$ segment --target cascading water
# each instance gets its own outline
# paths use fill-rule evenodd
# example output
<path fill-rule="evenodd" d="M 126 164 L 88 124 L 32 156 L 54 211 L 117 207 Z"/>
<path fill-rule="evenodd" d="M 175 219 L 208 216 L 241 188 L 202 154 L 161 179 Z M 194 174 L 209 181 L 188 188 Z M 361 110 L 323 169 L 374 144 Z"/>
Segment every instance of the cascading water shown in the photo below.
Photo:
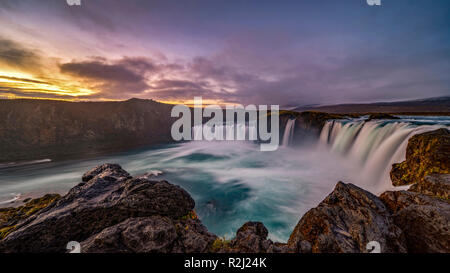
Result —
<path fill-rule="evenodd" d="M 78 184 L 83 173 L 95 166 L 107 162 L 119 164 L 133 176 L 138 176 L 151 173 L 159 173 L 157 180 L 165 180 L 181 186 L 189 192 L 196 202 L 195 209 L 202 221 L 210 231 L 220 236 L 234 237 L 236 230 L 248 221 L 261 221 L 269 230 L 269 237 L 275 241 L 286 241 L 300 218 L 305 212 L 314 207 L 330 193 L 339 180 L 357 185 L 376 194 L 392 187 L 388 175 L 392 163 L 402 161 L 405 155 L 407 140 L 412 135 L 441 127 L 450 128 L 450 117 L 403 117 L 398 120 L 366 121 L 355 119 L 329 121 L 325 124 L 320 135 L 320 145 L 290 145 L 271 152 L 261 152 L 259 144 L 251 141 L 191 141 L 159 146 L 148 149 L 138 149 L 123 153 L 76 160 L 42 162 L 38 164 L 24 164 L 0 166 L 0 206 L 8 206 L 13 201 L 17 204 L 22 204 L 21 199 L 41 196 L 46 193 L 56 193 L 65 194 L 69 189 Z M 217 134 L 234 138 L 238 132 L 252 134 L 251 126 L 237 126 L 225 123 L 209 128 L 194 126 L 193 137 L 210 138 Z M 284 145 L 292 144 L 294 132 L 294 120 L 288 120 L 284 131 L 280 133 Z"/>
<path fill-rule="evenodd" d="M 289 119 L 286 124 L 285 130 L 283 136 L 282 142 L 282 146 L 288 147 L 291 142 L 292 142 L 294 134 L 295 129 L 295 125 L 296 119 Z"/>
<path fill-rule="evenodd" d="M 393 120 L 378 120 L 374 121 L 354 120 L 337 120 L 327 121 L 322 130 L 320 136 L 320 143 L 329 147 L 331 151 L 344 157 L 353 164 L 359 164 L 361 170 L 359 185 L 365 186 L 371 190 L 377 192 L 383 191 L 392 187 L 389 174 L 392 164 L 403 161 L 405 157 L 408 140 L 412 135 L 421 133 L 444 127 L 448 127 L 445 122 L 430 122 L 430 119 L 426 117 L 418 117 L 420 118 Z"/>
<path fill-rule="evenodd" d="M 247 123 L 243 124 L 229 124 L 225 123 L 223 124 L 205 125 L 207 124 L 197 125 L 192 127 L 191 135 L 193 140 L 257 140 L 257 126 L 252 126 Z"/>

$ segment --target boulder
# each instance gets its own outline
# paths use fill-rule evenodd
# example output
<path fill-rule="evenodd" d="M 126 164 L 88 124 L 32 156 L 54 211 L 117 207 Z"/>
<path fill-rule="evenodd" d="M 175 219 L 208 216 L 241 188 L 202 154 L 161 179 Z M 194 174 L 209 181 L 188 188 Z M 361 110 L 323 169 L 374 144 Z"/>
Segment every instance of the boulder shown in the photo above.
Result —
<path fill-rule="evenodd" d="M 81 182 L 70 190 L 65 196 L 49 195 L 30 201 L 21 207 L 0 210 L 0 226 L 7 229 L 2 231 L 4 239 L 0 241 L 0 252 L 65 252 L 68 241 L 81 241 L 81 251 L 88 253 L 134 253 L 138 252 L 179 253 L 286 253 L 290 252 L 313 253 L 336 253 L 367 252 L 369 242 L 376 241 L 381 245 L 381 252 L 450 252 L 449 246 L 450 238 L 449 230 L 450 206 L 447 187 L 448 175 L 428 175 L 412 189 L 426 194 L 410 191 L 384 192 L 380 198 L 354 185 L 338 182 L 334 190 L 316 207 L 307 212 L 300 220 L 291 235 L 287 244 L 272 242 L 268 237 L 268 229 L 260 222 L 247 222 L 237 230 L 235 238 L 226 240 L 211 234 L 198 218 L 193 209 L 195 205 L 194 201 L 186 191 L 165 181 L 153 181 L 146 176 L 132 177 L 117 164 L 104 164 L 93 169 L 84 174 Z"/>
<path fill-rule="evenodd" d="M 176 229 L 169 217 L 155 216 L 149 217 L 141 217 L 128 219 L 116 225 L 106 228 L 97 234 L 90 237 L 81 243 L 81 251 L 84 253 L 119 253 L 152 252 L 169 253 L 176 238 Z"/>
<path fill-rule="evenodd" d="M 425 194 L 448 200 L 450 195 L 450 174 L 432 174 L 427 176 L 422 179 L 417 183 L 412 185 L 408 190 L 411 191 Z"/>
<path fill-rule="evenodd" d="M 394 214 L 407 207 L 411 205 L 429 205 L 441 207 L 447 207 L 448 203 L 438 199 L 426 195 L 408 191 L 387 191 L 380 195 L 380 198 L 387 207 L 392 214 Z"/>
<path fill-rule="evenodd" d="M 107 164 L 100 165 L 88 171 L 82 175 L 82 180 L 83 182 L 87 182 L 94 178 L 95 177 L 101 178 L 105 178 L 110 177 L 114 179 L 118 179 L 123 177 L 127 177 L 127 178 L 131 177 L 129 173 L 122 169 L 120 165 L 116 164 L 112 164 L 106 163 Z"/>
<path fill-rule="evenodd" d="M 450 252 L 450 205 L 447 201 L 414 192 L 404 191 L 390 191 L 382 194 L 380 198 L 387 206 L 393 214 L 394 223 L 401 228 L 405 237 L 408 251 L 414 253 L 435 253 L 437 252 L 446 253 Z"/>
<path fill-rule="evenodd" d="M 394 186 L 406 185 L 419 182 L 428 175 L 433 173 L 450 174 L 450 130 L 443 128 L 412 136 L 408 142 L 406 154 L 406 160 L 400 163 L 393 164 L 390 174 L 391 179 Z"/>
<path fill-rule="evenodd" d="M 22 221 L 39 212 L 53 203 L 61 197 L 57 194 L 47 194 L 42 197 L 33 199 L 28 198 L 24 205 L 17 207 L 4 208 L 0 208 L 0 240 L 10 233 L 16 229 L 18 224 Z"/>
<path fill-rule="evenodd" d="M 406 246 L 403 234 L 399 227 L 395 225 L 389 211 L 380 199 L 374 195 L 352 184 L 346 184 L 342 182 L 338 182 L 333 192 L 326 197 L 317 207 L 310 210 L 302 217 L 296 226 L 288 241 L 288 245 L 295 250 L 299 251 L 306 246 L 308 241 L 311 246 L 311 251 L 317 253 L 353 253 L 366 252 L 366 246 L 371 241 L 376 241 L 380 243 L 382 252 L 406 252 Z"/>
<path fill-rule="evenodd" d="M 212 247 L 211 252 L 232 253 L 283 253 L 294 252 L 287 244 L 279 243 L 275 243 L 268 239 L 268 231 L 262 222 L 247 222 L 237 230 L 236 235 L 230 242 L 220 238 L 217 238 Z"/>
<path fill-rule="evenodd" d="M 407 242 L 408 252 L 415 253 L 450 253 L 450 233 L 449 229 L 450 225 L 450 211 L 448 208 L 444 210 L 435 206 L 412 205 L 401 210 L 396 214 L 394 216 L 394 221 L 403 231 Z"/>
<path fill-rule="evenodd" d="M 209 233 L 199 220 L 194 220 L 190 219 L 184 220 L 174 220 L 169 217 L 156 215 L 158 216 L 130 218 L 116 225 L 109 227 L 90 237 L 81 243 L 81 252 L 84 253 L 178 253 L 199 253 L 207 251 L 216 238 L 213 234 Z"/>
<path fill-rule="evenodd" d="M 172 252 L 177 253 L 202 253 L 209 252 L 212 245 L 217 238 L 217 236 L 209 232 L 206 227 L 202 224 L 200 220 L 196 219 L 191 219 L 183 219 L 175 222 L 175 226 L 177 231 L 177 239 L 173 247 Z"/>
<path fill-rule="evenodd" d="M 241 253 L 259 253 L 266 252 L 269 247 L 273 243 L 269 240 L 267 240 L 268 232 L 267 228 L 260 222 L 248 222 L 241 226 L 236 233 L 236 237 L 230 242 L 230 247 Z"/>
<path fill-rule="evenodd" d="M 0 241 L 0 251 L 7 252 L 63 252 L 68 241 L 83 241 L 106 228 L 120 223 L 130 218 L 160 215 L 173 219 L 177 219 L 186 215 L 193 210 L 195 203 L 188 193 L 180 187 L 172 185 L 165 181 L 153 181 L 141 178 L 133 178 L 119 166 L 114 164 L 104 164 L 86 173 L 83 177 L 84 181 L 73 188 L 63 197 L 30 219 Z"/>

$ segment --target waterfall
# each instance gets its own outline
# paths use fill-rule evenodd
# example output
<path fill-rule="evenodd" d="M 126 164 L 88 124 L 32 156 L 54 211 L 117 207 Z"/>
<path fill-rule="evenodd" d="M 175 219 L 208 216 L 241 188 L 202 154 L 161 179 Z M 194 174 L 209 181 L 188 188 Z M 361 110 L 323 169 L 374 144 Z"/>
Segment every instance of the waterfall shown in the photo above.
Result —
<path fill-rule="evenodd" d="M 290 146 L 288 145 L 292 142 L 294 134 L 295 126 L 296 119 L 289 119 L 286 124 L 286 125 L 282 140 L 282 146 Z"/>
<path fill-rule="evenodd" d="M 192 140 L 257 140 L 258 133 L 256 126 L 248 124 L 229 124 L 225 123 L 223 124 L 218 124 L 208 125 L 204 124 L 198 125 L 193 126 L 191 133 Z"/>
<path fill-rule="evenodd" d="M 374 121 L 352 120 L 334 120 L 326 122 L 322 129 L 319 139 L 320 144 L 328 147 L 332 152 L 340 155 L 354 164 L 359 164 L 361 168 L 361 181 L 357 183 L 364 185 L 373 190 L 381 192 L 392 187 L 389 174 L 392 164 L 405 160 L 406 148 L 409 138 L 413 135 L 444 127 L 442 125 L 434 124 L 417 124 L 413 122 L 406 121 L 380 120 Z"/>

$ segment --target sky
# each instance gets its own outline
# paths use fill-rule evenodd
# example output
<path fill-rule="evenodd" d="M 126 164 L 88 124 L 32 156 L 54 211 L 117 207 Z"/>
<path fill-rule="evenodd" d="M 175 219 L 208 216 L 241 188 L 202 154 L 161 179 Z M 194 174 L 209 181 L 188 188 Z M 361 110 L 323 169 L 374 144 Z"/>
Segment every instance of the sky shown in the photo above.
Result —
<path fill-rule="evenodd" d="M 285 107 L 295 106 L 406 100 L 450 95 L 450 0 L 381 0 L 381 6 L 369 6 L 365 0 L 297 0 L 293 1 L 239 0 L 168 0 L 154 1 L 132 0 L 81 0 L 81 6 L 69 6 L 65 0 L 0 0 L 0 98 L 41 98 L 68 100 L 123 100 L 131 98 L 153 99 L 164 102 L 190 104 L 195 96 L 201 96 L 206 104 L 278 104 Z"/>

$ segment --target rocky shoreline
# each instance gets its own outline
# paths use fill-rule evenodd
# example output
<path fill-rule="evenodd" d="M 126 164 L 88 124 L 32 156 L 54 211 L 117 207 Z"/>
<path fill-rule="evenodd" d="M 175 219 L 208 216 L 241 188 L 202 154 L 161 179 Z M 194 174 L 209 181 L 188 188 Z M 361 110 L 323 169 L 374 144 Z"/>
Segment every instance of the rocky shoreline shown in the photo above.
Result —
<path fill-rule="evenodd" d="M 84 174 L 81 182 L 62 197 L 51 195 L 29 201 L 22 207 L 0 209 L 0 252 L 65 252 L 68 241 L 80 241 L 82 253 L 134 253 L 138 252 L 153 253 L 341 253 L 368 252 L 367 244 L 372 241 L 379 242 L 382 252 L 397 253 L 407 253 L 450 252 L 450 204 L 448 200 L 450 184 L 448 145 L 449 130 L 441 129 L 413 137 L 408 145 L 407 162 L 423 162 L 425 157 L 430 159 L 426 166 L 418 164 L 425 169 L 420 177 L 414 176 L 407 182 L 415 184 L 407 191 L 386 191 L 378 197 L 352 184 L 338 182 L 335 188 L 320 204 L 303 215 L 294 229 L 287 243 L 278 243 L 268 239 L 268 231 L 261 222 L 247 222 L 237 230 L 235 238 L 228 241 L 209 232 L 195 214 L 195 202 L 185 190 L 166 181 L 157 181 L 151 177 L 132 177 L 117 164 L 105 164 L 98 166 Z M 398 168 L 394 167 L 390 176 L 399 177 L 398 170 L 405 171 L 406 167 Z M 407 163 L 413 173 L 418 170 L 416 165 Z M 439 168 L 435 169 L 435 158 L 439 159 Z M 440 143 L 439 149 L 434 149 L 433 143 Z"/>

